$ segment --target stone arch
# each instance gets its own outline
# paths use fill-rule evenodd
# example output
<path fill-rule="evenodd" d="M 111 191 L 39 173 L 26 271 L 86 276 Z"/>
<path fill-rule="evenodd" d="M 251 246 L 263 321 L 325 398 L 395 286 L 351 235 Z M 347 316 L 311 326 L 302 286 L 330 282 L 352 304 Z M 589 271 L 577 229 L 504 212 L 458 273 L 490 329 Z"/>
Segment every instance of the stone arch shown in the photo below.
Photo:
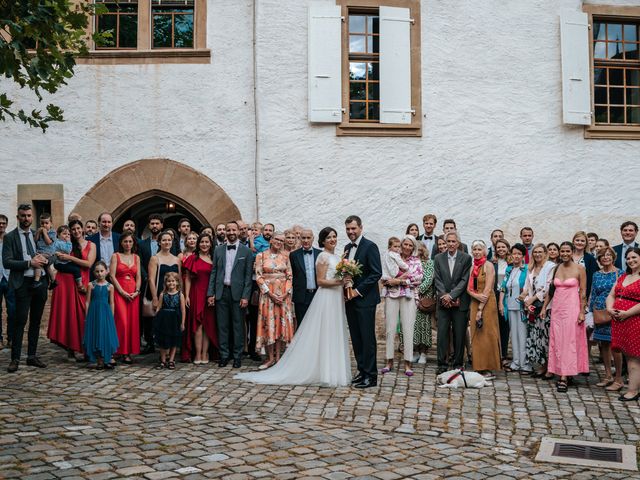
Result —
<path fill-rule="evenodd" d="M 188 166 L 169 159 L 143 159 L 126 164 L 112 171 L 95 184 L 79 201 L 73 211 L 79 213 L 83 219 L 96 219 L 101 212 L 111 212 L 115 221 L 132 206 L 154 196 L 160 195 L 180 203 L 203 223 L 213 225 L 233 219 L 240 219 L 240 211 L 224 190 L 207 176 Z"/>

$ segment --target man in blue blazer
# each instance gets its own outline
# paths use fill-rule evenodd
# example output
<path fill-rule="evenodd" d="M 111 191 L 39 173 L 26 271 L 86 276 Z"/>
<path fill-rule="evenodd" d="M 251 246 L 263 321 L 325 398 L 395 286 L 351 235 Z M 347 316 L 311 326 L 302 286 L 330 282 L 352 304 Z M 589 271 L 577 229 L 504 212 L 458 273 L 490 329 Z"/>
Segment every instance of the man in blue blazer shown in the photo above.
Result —
<path fill-rule="evenodd" d="M 307 228 L 301 232 L 300 238 L 302 247 L 290 253 L 290 261 L 292 269 L 292 282 L 293 286 L 292 291 L 292 300 L 294 304 L 298 328 L 301 323 L 314 296 L 317 289 L 315 263 L 318 255 L 322 251 L 312 246 L 314 238 L 313 232 Z"/>
<path fill-rule="evenodd" d="M 621 235 L 623 242 L 620 244 L 613 247 L 616 254 L 615 267 L 626 271 L 626 263 L 625 259 L 626 253 L 630 248 L 638 247 L 639 245 L 635 240 L 638 233 L 638 225 L 632 221 L 625 221 L 620 228 Z"/>
<path fill-rule="evenodd" d="M 113 222 L 111 214 L 107 212 L 102 212 L 98 218 L 99 231 L 96 233 L 87 237 L 87 240 L 93 242 L 96 246 L 96 262 L 102 260 L 109 266 L 113 254 L 118 251 L 119 245 L 120 234 L 112 231 Z M 93 277 L 93 265 L 90 272 L 92 279 Z"/>
<path fill-rule="evenodd" d="M 382 275 L 381 259 L 378 247 L 375 243 L 363 237 L 362 232 L 362 221 L 358 216 L 352 215 L 345 220 L 345 227 L 347 235 L 351 242 L 346 245 L 344 254 L 350 260 L 354 260 L 362 264 L 362 274 L 353 280 L 354 297 L 346 300 L 346 314 L 355 357 L 359 373 L 353 378 L 352 382 L 356 388 L 368 388 L 377 386 L 377 362 L 376 355 L 377 345 L 375 333 L 375 315 L 377 304 L 381 302 L 378 283 Z"/>

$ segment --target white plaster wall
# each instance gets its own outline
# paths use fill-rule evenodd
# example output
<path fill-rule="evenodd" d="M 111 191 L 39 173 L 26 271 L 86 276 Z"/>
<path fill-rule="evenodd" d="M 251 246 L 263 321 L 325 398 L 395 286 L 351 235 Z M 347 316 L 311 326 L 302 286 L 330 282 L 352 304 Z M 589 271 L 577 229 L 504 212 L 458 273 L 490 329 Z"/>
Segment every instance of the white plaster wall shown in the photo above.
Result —
<path fill-rule="evenodd" d="M 539 240 L 563 240 L 579 229 L 595 230 L 617 240 L 617 227 L 624 218 L 638 219 L 638 163 L 640 142 L 584 140 L 582 127 L 563 126 L 561 108 L 559 11 L 563 8 L 580 8 L 580 0 L 422 0 L 422 58 L 423 138 L 360 138 L 336 137 L 334 125 L 310 125 L 307 121 L 307 0 L 257 0 L 257 72 L 260 219 L 282 227 L 301 222 L 317 229 L 333 224 L 342 236 L 344 216 L 354 213 L 362 216 L 368 234 L 383 245 L 388 235 L 402 233 L 409 222 L 419 223 L 424 212 L 455 218 L 464 241 L 487 237 L 491 228 L 504 227 L 511 240 L 523 224 L 534 226 Z M 208 7 L 208 45 L 212 51 L 211 65 L 81 66 L 72 81 L 54 99 L 66 110 L 67 122 L 52 127 L 46 135 L 9 122 L 0 129 L 0 170 L 6 186 L 0 193 L 0 210 L 13 213 L 16 183 L 64 183 L 67 213 L 95 182 L 118 166 L 141 158 L 164 157 L 181 161 L 205 173 L 226 190 L 247 220 L 255 218 L 252 0 L 210 0 Z M 640 1 L 598 0 L 600 4 L 634 5 Z"/>

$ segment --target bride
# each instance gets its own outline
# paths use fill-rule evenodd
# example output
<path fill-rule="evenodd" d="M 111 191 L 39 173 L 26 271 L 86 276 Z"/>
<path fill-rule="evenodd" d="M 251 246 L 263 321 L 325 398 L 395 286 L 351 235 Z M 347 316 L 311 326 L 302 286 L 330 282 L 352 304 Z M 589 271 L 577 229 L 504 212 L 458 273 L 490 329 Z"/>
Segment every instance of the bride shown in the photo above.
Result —
<path fill-rule="evenodd" d="M 309 384 L 334 387 L 350 385 L 351 379 L 351 369 L 348 342 L 348 330 L 343 296 L 342 281 L 335 278 L 335 268 L 341 257 L 335 253 L 337 241 L 337 231 L 330 227 L 325 227 L 319 234 L 319 246 L 325 250 L 318 255 L 316 262 L 316 272 L 318 289 L 297 332 L 279 362 L 269 370 L 237 374 L 234 378 L 262 384 L 287 385 L 305 385 Z"/>

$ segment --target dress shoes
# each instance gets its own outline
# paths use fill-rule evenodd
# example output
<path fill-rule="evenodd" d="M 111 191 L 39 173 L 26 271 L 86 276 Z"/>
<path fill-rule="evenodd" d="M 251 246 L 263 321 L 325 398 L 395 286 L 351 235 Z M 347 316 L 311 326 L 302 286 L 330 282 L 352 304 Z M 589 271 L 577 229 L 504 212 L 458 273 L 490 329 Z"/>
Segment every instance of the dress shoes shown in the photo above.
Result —
<path fill-rule="evenodd" d="M 38 357 L 27 358 L 26 364 L 29 366 L 32 366 L 40 368 L 46 368 L 46 364 L 41 361 Z"/>
<path fill-rule="evenodd" d="M 351 383 L 355 385 L 356 384 L 360 383 L 364 380 L 364 376 L 363 374 L 359 372 L 352 380 Z"/>
<path fill-rule="evenodd" d="M 218 366 L 222 368 L 227 366 L 229 362 L 229 359 L 220 359 L 218 365 Z"/>
<path fill-rule="evenodd" d="M 375 377 L 365 377 L 361 382 L 354 385 L 354 387 L 360 389 L 364 389 L 373 387 L 377 386 L 377 378 Z"/>
<path fill-rule="evenodd" d="M 9 373 L 14 373 L 18 370 L 19 362 L 14 360 L 12 360 L 9 364 L 7 371 Z"/>
<path fill-rule="evenodd" d="M 234 359 L 232 367 L 235 368 L 240 368 L 241 366 L 241 360 L 239 359 Z"/>

